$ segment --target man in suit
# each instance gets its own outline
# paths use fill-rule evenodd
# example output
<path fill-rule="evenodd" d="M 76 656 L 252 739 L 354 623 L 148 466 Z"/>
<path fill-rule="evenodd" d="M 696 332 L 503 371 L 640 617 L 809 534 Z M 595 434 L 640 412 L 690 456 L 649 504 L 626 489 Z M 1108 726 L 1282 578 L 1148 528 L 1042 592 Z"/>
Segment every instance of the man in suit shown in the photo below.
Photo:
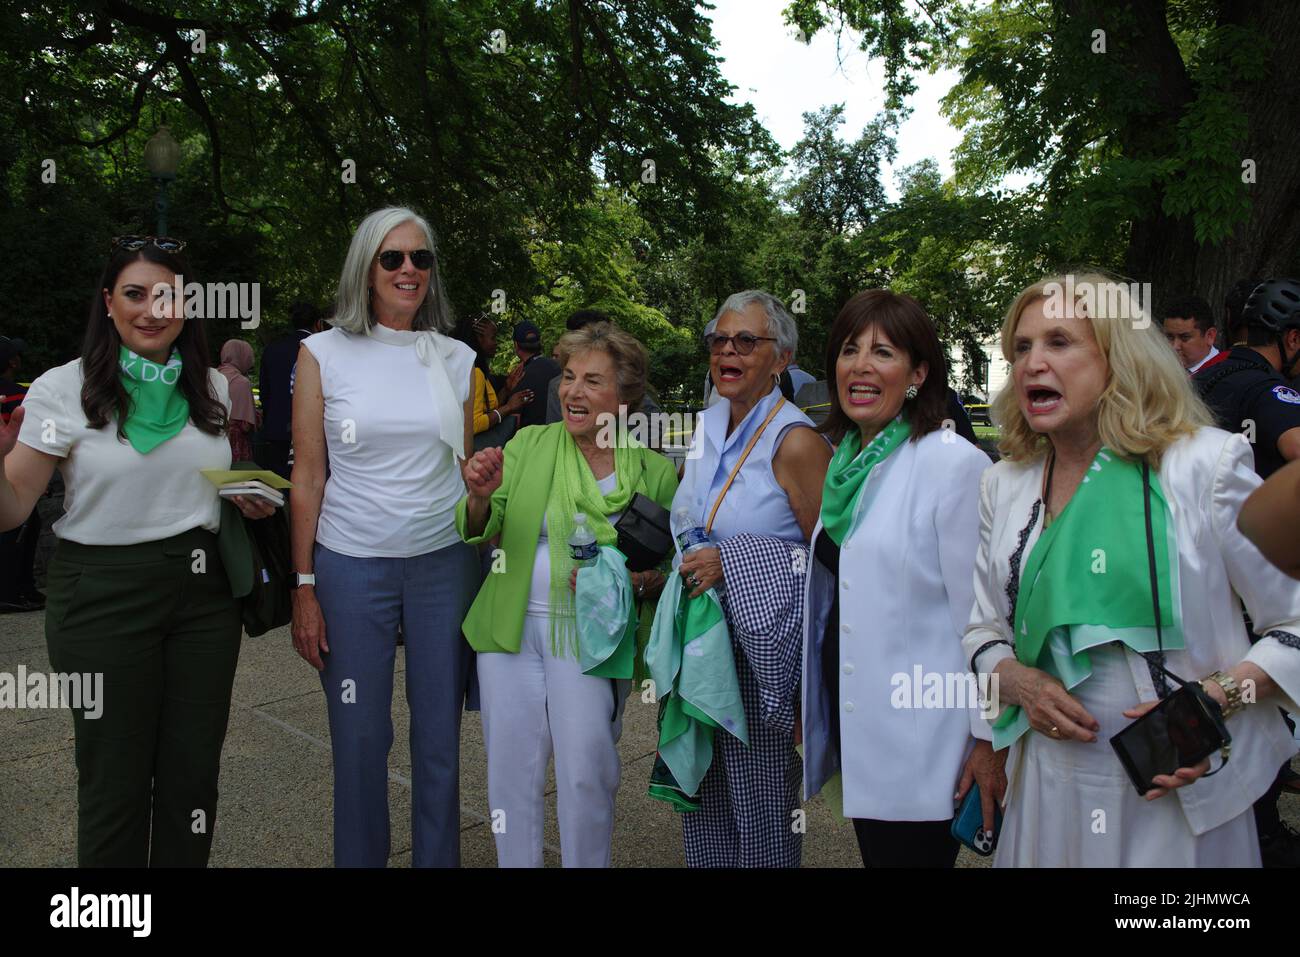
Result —
<path fill-rule="evenodd" d="M 308 302 L 296 302 L 290 309 L 291 321 L 295 328 L 290 332 L 276 339 L 264 349 L 259 372 L 259 389 L 263 414 L 262 437 L 266 447 L 265 466 L 288 480 L 290 476 L 291 413 L 292 409 L 290 380 L 298 355 L 300 343 L 307 337 L 320 329 L 322 324 L 320 310 Z"/>
<path fill-rule="evenodd" d="M 1183 365 L 1193 375 L 1204 365 L 1214 359 L 1220 352 L 1216 346 L 1217 329 L 1210 306 L 1203 298 L 1193 296 L 1179 299 L 1169 304 L 1165 311 L 1163 326 L 1166 337 Z"/>

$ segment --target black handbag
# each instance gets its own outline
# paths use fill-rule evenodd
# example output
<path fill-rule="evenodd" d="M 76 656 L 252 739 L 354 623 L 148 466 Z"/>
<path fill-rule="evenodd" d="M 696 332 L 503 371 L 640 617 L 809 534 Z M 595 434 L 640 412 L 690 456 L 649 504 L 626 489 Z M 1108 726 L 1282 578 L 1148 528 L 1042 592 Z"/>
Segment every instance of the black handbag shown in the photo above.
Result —
<path fill-rule="evenodd" d="M 1199 683 L 1186 681 L 1148 657 L 1152 667 L 1178 684 L 1178 689 L 1164 696 L 1158 705 L 1113 736 L 1109 741 L 1140 795 L 1156 786 L 1151 782 L 1155 775 L 1171 775 L 1176 768 L 1193 766 L 1218 751 L 1222 753 L 1222 764 L 1202 776 L 1207 777 L 1217 773 L 1228 761 L 1232 739 L 1218 703 L 1206 694 Z M 1163 644 L 1150 502 L 1149 467 L 1143 463 L 1142 474 L 1149 573 L 1159 652 L 1163 659 Z"/>
<path fill-rule="evenodd" d="M 629 571 L 642 572 L 656 567 L 674 549 L 669 512 L 649 497 L 641 493 L 636 493 L 614 527 L 617 534 L 617 546 L 626 558 Z"/>

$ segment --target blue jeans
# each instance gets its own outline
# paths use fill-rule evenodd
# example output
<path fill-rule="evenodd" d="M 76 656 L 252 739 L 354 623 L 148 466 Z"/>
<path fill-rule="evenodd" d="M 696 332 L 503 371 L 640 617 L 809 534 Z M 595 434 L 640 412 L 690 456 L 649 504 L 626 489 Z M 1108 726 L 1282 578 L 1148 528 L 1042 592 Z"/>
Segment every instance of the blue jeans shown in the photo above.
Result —
<path fill-rule="evenodd" d="M 479 563 L 473 547 L 459 543 L 413 558 L 352 558 L 315 545 L 316 595 L 323 611 L 329 648 L 321 678 L 328 709 L 334 769 L 334 861 L 336 866 L 385 867 L 390 852 L 387 761 L 393 740 L 391 707 L 398 624 L 404 635 L 412 769 L 412 865 L 459 867 L 459 755 L 460 717 L 473 656 L 461 635 L 461 624 L 479 585 Z"/>

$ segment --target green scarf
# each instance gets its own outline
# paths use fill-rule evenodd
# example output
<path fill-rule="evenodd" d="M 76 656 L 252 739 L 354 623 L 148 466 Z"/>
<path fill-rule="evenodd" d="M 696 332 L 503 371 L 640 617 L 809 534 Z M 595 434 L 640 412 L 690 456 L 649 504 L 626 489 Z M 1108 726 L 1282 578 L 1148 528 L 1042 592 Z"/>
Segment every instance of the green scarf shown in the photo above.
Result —
<path fill-rule="evenodd" d="M 123 429 L 132 447 L 141 454 L 146 454 L 181 432 L 189 417 L 189 403 L 177 387 L 181 372 L 182 362 L 179 352 L 174 350 L 165 366 L 140 356 L 121 344 L 119 355 L 119 380 L 129 396 L 129 410 Z"/>
<path fill-rule="evenodd" d="M 899 415 L 873 438 L 864 450 L 861 446 L 861 434 L 855 429 L 844 436 L 829 465 L 824 485 L 821 512 L 823 528 L 837 545 L 842 545 L 852 527 L 855 510 L 867 477 L 876 465 L 887 457 L 910 436 L 910 425 Z"/>
<path fill-rule="evenodd" d="M 1123 459 L 1103 446 L 1065 509 L 1042 533 L 1026 559 L 1014 616 L 1016 660 L 1059 677 L 1069 690 L 1092 674 L 1087 649 L 1117 641 L 1140 653 L 1185 647 L 1176 607 L 1177 552 L 1169 510 L 1156 473 L 1150 473 L 1153 536 L 1161 615 L 1162 641 L 1158 641 L 1154 625 L 1140 464 Z M 1003 748 L 1029 729 L 1027 719 L 1019 706 L 1011 706 L 994 723 L 994 747 Z"/>
<path fill-rule="evenodd" d="M 633 449 L 643 447 L 624 432 L 616 439 L 615 454 L 616 489 L 608 496 L 603 495 L 591 470 L 576 443 L 567 430 L 562 430 L 546 512 L 550 567 L 550 612 L 552 653 L 558 657 L 566 654 L 577 655 L 577 636 L 574 597 L 568 584 L 573 563 L 567 542 L 575 527 L 574 516 L 578 511 L 587 514 L 587 525 L 601 546 L 614 546 L 618 536 L 606 515 L 626 510 L 642 478 L 644 463 Z"/>

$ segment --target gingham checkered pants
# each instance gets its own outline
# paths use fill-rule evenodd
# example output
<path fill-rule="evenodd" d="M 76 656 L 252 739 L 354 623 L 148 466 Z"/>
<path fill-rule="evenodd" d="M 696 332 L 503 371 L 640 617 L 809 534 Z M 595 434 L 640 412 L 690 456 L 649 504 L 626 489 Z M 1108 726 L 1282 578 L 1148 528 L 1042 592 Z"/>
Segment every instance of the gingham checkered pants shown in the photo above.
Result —
<path fill-rule="evenodd" d="M 700 787 L 701 809 L 682 815 L 686 862 L 689 867 L 799 867 L 801 859 L 802 827 L 796 828 L 796 811 L 800 806 L 802 763 L 794 748 L 792 728 L 775 729 L 762 720 L 759 685 L 741 646 L 733 639 L 737 675 L 750 736 L 750 746 L 719 730 L 715 735 L 713 762 Z"/>

